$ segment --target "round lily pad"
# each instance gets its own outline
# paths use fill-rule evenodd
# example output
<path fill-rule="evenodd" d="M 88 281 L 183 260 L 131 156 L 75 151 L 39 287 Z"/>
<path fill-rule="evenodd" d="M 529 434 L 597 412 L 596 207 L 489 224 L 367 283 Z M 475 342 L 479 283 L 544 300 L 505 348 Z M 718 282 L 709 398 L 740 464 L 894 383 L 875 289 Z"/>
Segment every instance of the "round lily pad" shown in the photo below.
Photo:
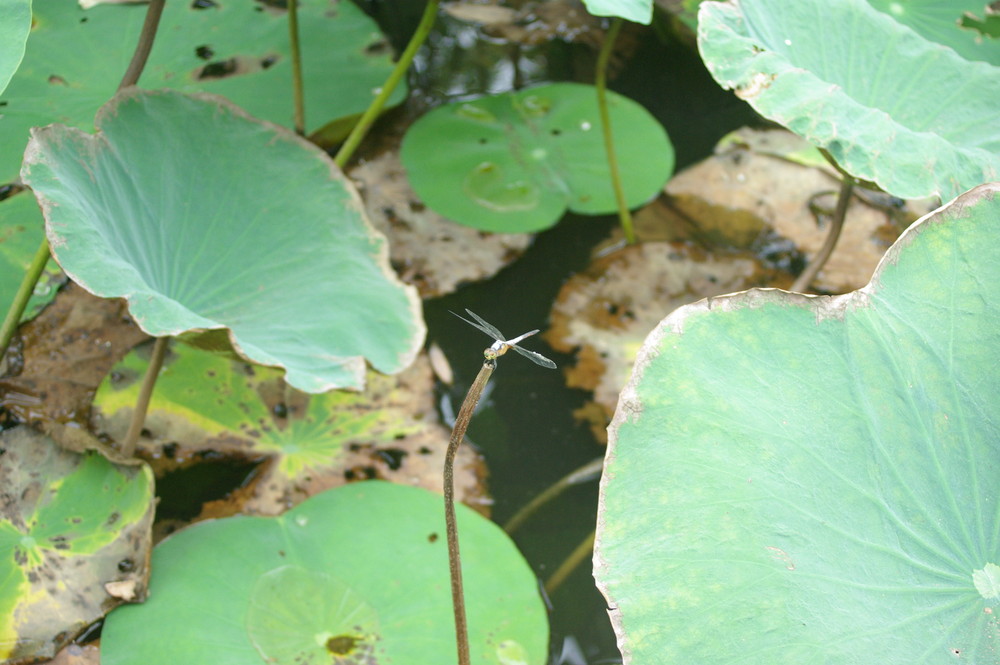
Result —
<path fill-rule="evenodd" d="M 357 194 L 325 153 L 285 129 L 252 118 L 222 98 L 166 91 L 146 92 L 130 89 L 114 97 L 97 116 L 97 135 L 57 125 L 34 130 L 22 173 L 42 205 L 52 254 L 74 281 L 98 296 L 126 298 L 133 318 L 149 334 L 158 336 L 227 328 L 234 348 L 253 362 L 284 367 L 289 384 L 309 392 L 364 385 L 365 360 L 383 373 L 399 372 L 413 360 L 423 340 L 424 329 L 416 290 L 401 284 L 388 264 L 384 238 L 365 220 Z"/>
<path fill-rule="evenodd" d="M 4 495 L 0 511 L 0 658 L 5 662 L 27 662 L 50 657 L 112 607 L 123 602 L 144 598 L 154 505 L 152 475 L 146 465 L 122 466 L 113 464 L 97 453 L 77 454 L 63 450 L 47 437 L 28 428 L 16 428 L 0 434 L 0 482 Z"/>
<path fill-rule="evenodd" d="M 236 517 L 198 523 L 163 541 L 153 552 L 150 598 L 145 604 L 120 608 L 107 617 L 103 631 L 101 660 L 104 665 L 159 664 L 335 663 L 453 663 L 456 651 L 441 496 L 422 490 L 371 480 L 331 490 L 309 500 L 279 517 Z M 465 507 L 458 506 L 463 568 L 473 662 L 508 665 L 510 653 L 522 653 L 526 664 L 543 665 L 548 657 L 546 612 L 530 568 L 500 528 Z"/>
<path fill-rule="evenodd" d="M 810 297 L 773 290 L 754 290 L 690 304 L 670 314 L 646 340 L 611 427 L 599 511 L 594 573 L 610 604 L 625 663 L 669 662 L 864 665 L 926 665 L 950 662 L 996 663 L 1000 632 L 1000 543 L 998 475 L 1000 471 L 1000 299 L 997 249 L 1000 245 L 1000 184 L 982 185 L 912 225 L 889 250 L 868 286 L 841 297 Z"/>
<path fill-rule="evenodd" d="M 400 155 L 414 190 L 429 207 L 456 222 L 483 230 L 501 232 L 533 232 L 553 226 L 567 209 L 581 214 L 607 214 L 617 209 L 609 174 L 595 88 L 581 84 L 559 83 L 442 106 L 421 117 L 406 134 Z M 672 172 L 675 154 L 663 127 L 640 105 L 625 97 L 608 92 L 608 105 L 626 201 L 629 207 L 636 207 L 656 195 Z"/>
<path fill-rule="evenodd" d="M 790 3 L 779 0 L 743 0 L 737 3 L 705 2 L 700 8 L 698 38 L 700 52 L 714 78 L 724 87 L 732 89 L 763 115 L 782 124 L 827 151 L 848 172 L 904 199 L 938 195 L 947 200 L 974 186 L 1000 178 L 1000 123 L 995 122 L 996 108 L 1000 107 L 1000 68 L 978 61 L 968 60 L 872 7 L 866 0 L 806 0 Z"/>

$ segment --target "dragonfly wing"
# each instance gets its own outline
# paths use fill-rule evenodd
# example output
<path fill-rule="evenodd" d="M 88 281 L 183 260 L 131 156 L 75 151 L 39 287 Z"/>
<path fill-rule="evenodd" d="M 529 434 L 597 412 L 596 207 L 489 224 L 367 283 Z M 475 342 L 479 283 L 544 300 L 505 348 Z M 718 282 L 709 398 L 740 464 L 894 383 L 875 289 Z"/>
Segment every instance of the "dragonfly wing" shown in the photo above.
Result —
<path fill-rule="evenodd" d="M 450 310 L 449 311 L 458 318 L 477 329 L 483 332 L 489 336 L 498 339 L 494 334 L 494 332 L 489 329 L 454 312 Z M 478 319 L 480 317 L 475 317 Z"/>
<path fill-rule="evenodd" d="M 497 328 L 480 317 L 467 308 L 465 311 L 478 322 L 479 325 L 473 324 L 481 330 L 494 337 L 494 339 L 501 341 L 506 341 L 502 333 Z"/>
<path fill-rule="evenodd" d="M 540 330 L 536 329 L 525 333 L 513 339 L 509 340 L 500 340 L 509 345 L 514 345 L 526 338 L 538 333 Z"/>
<path fill-rule="evenodd" d="M 515 346 L 511 346 L 516 352 L 541 366 L 552 369 L 556 369 L 557 365 L 553 361 L 538 353 L 527 350 L 519 346 L 513 345 Z"/>

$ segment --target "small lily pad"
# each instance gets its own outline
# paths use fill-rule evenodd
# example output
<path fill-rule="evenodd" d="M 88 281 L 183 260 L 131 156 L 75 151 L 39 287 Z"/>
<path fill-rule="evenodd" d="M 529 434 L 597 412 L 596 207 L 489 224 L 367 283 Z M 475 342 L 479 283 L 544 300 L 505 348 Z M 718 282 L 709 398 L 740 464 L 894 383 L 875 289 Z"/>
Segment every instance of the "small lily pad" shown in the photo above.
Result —
<path fill-rule="evenodd" d="M 553 226 L 567 209 L 581 214 L 604 214 L 616 211 L 594 87 L 579 84 L 559 83 L 438 107 L 418 120 L 406 134 L 400 154 L 413 188 L 428 206 L 453 221 L 482 230 L 500 232 L 534 232 Z M 653 198 L 673 171 L 675 153 L 663 128 L 643 107 L 628 98 L 608 92 L 608 104 L 626 200 L 630 208 Z"/>
<path fill-rule="evenodd" d="M 119 608 L 106 619 L 102 636 L 102 665 L 204 663 L 219 665 L 271 662 L 281 665 L 297 663 L 447 663 L 455 660 L 455 639 L 441 496 L 418 489 L 372 480 L 331 490 L 312 498 L 280 517 L 235 517 L 198 523 L 165 540 L 153 552 L 150 598 L 145 604 Z M 496 525 L 463 506 L 458 506 L 465 589 L 473 663 L 509 665 L 511 654 L 523 654 L 524 664 L 543 665 L 547 661 L 548 633 L 546 614 L 532 571 L 508 537 Z"/>
<path fill-rule="evenodd" d="M 152 336 L 176 335 L 188 331 L 227 329 L 234 347 L 253 362 L 284 367 L 289 384 L 310 392 L 363 386 L 366 360 L 383 373 L 399 372 L 415 358 L 425 333 L 416 291 L 401 284 L 388 265 L 384 238 L 365 220 L 357 194 L 325 153 L 289 131 L 252 118 L 222 98 L 206 95 L 190 96 L 171 91 L 147 92 L 131 89 L 117 95 L 98 113 L 96 136 L 58 125 L 34 130 L 22 174 L 43 206 L 51 251 L 71 279 L 98 296 L 126 298 L 136 323 Z"/>
<path fill-rule="evenodd" d="M 0 434 L 0 481 L 4 494 L 0 516 L 0 640 L 0 656 L 4 662 L 48 658 L 109 609 L 123 602 L 144 598 L 154 505 L 152 476 L 147 466 L 116 466 L 96 453 L 78 454 L 64 451 L 48 438 L 27 428 L 17 428 Z"/>

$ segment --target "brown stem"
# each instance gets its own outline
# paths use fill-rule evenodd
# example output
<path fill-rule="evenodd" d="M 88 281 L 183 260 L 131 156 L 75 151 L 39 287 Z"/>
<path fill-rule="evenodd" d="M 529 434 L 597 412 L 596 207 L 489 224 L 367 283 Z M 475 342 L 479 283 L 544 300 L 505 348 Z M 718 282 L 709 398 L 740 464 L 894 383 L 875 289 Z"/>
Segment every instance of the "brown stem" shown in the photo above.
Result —
<path fill-rule="evenodd" d="M 152 48 L 160 18 L 165 5 L 165 0 L 150 0 L 145 19 L 133 57 L 118 87 L 118 91 L 135 85 L 140 77 Z"/>
<path fill-rule="evenodd" d="M 545 504 L 554 499 L 571 486 L 600 476 L 603 465 L 603 458 L 598 458 L 574 470 L 543 491 L 517 512 L 503 527 L 504 531 L 509 535 L 515 531 Z"/>
<path fill-rule="evenodd" d="M 842 180 L 835 211 L 833 216 L 828 234 L 823 245 L 791 287 L 790 291 L 802 292 L 806 290 L 830 257 L 835 247 L 842 229 L 848 206 L 852 193 L 855 181 L 851 176 L 844 174 Z"/>
<path fill-rule="evenodd" d="M 588 554 L 592 553 L 595 540 L 596 534 L 593 530 L 574 550 L 545 583 L 544 587 L 547 594 L 552 594 L 565 580 L 586 557 Z"/>
<path fill-rule="evenodd" d="M 154 387 L 163 362 L 170 337 L 165 336 L 156 338 L 147 370 L 132 415 L 128 431 L 121 445 L 121 453 L 127 457 L 133 457 L 136 445 L 142 430 Z"/>
<path fill-rule="evenodd" d="M 446 455 L 444 465 L 444 491 L 445 515 L 451 585 L 455 624 L 458 659 L 459 665 L 470 665 L 470 656 L 459 547 L 454 501 L 454 462 L 475 408 L 479 401 L 486 385 L 496 367 L 496 359 L 487 359 L 469 389 L 456 418 Z"/>
<path fill-rule="evenodd" d="M 304 101 L 301 58 L 297 10 L 297 0 L 289 0 L 288 5 L 288 23 L 289 29 L 292 75 L 294 118 L 294 131 L 301 136 L 305 135 Z"/>

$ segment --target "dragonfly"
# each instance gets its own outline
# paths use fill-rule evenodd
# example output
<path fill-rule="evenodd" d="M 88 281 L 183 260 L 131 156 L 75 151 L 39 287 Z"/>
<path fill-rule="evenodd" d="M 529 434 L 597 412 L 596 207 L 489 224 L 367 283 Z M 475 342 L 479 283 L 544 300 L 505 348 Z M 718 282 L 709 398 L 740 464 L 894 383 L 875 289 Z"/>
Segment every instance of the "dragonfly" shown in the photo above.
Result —
<path fill-rule="evenodd" d="M 518 345 L 518 342 L 539 332 L 538 329 L 530 331 L 509 340 L 505 339 L 504 335 L 494 326 L 483 319 L 470 310 L 464 309 L 475 321 L 468 319 L 454 312 L 451 313 L 494 339 L 494 343 L 484 351 L 485 358 L 491 362 L 511 349 L 538 365 L 555 370 L 557 366 L 553 361 L 538 353 L 525 349 Z"/>

